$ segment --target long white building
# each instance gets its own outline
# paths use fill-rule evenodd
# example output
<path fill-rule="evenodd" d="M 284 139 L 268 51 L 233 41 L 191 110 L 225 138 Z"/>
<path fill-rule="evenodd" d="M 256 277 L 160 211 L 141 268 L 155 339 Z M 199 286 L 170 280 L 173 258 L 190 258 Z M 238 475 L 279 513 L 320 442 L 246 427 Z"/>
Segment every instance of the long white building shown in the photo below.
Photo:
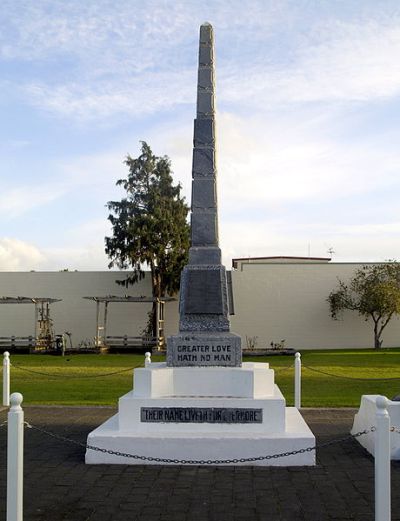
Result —
<path fill-rule="evenodd" d="M 231 273 L 234 313 L 231 317 L 231 330 L 242 336 L 242 347 L 253 345 L 261 349 L 285 339 L 285 346 L 297 349 L 358 348 L 373 347 L 372 323 L 366 321 L 355 312 L 345 312 L 341 321 L 331 320 L 327 298 L 329 294 L 337 285 L 337 279 L 348 280 L 358 268 L 366 263 L 335 263 L 323 258 L 264 257 L 258 258 L 234 259 Z M 62 300 L 51 304 L 51 314 L 56 335 L 69 331 L 74 347 L 91 344 L 96 336 L 96 303 L 83 297 L 101 297 L 113 295 L 151 296 L 150 277 L 146 278 L 136 285 L 128 288 L 119 285 L 115 282 L 124 278 L 124 273 L 114 271 L 100 272 L 63 272 L 0 272 L 0 297 L 46 297 Z M 108 305 L 107 334 L 111 336 L 140 336 L 147 320 L 147 314 L 151 307 L 150 303 L 114 302 Z M 0 337 L 35 335 L 35 317 L 34 306 L 29 304 L 2 304 L 0 308 Z M 176 333 L 178 329 L 178 301 L 165 303 L 165 336 Z M 400 347 L 400 320 L 394 317 L 383 333 L 383 347 Z"/>

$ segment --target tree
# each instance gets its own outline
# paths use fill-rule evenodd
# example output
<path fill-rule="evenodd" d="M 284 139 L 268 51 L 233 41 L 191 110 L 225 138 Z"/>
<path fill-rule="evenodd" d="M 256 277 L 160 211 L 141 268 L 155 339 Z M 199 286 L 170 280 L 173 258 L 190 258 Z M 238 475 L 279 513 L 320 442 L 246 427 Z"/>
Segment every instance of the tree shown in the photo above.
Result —
<path fill-rule="evenodd" d="M 132 269 L 131 273 L 120 283 L 126 286 L 133 284 L 145 277 L 144 267 L 151 269 L 152 297 L 161 298 L 167 295 L 173 295 L 179 290 L 180 272 L 187 261 L 190 238 L 190 232 L 187 217 L 189 209 L 181 192 L 181 184 L 174 185 L 171 173 L 171 164 L 168 156 L 156 157 L 147 143 L 141 141 L 141 153 L 138 158 L 133 158 L 128 155 L 125 162 L 129 169 L 128 178 L 118 180 L 116 184 L 124 188 L 126 195 L 121 201 L 111 201 L 106 204 L 111 213 L 108 218 L 112 225 L 112 236 L 105 238 L 105 251 L 110 259 L 109 268 L 116 266 L 122 269 Z M 156 303 L 153 303 L 153 310 L 151 314 L 148 331 L 156 335 L 155 310 Z"/>
<path fill-rule="evenodd" d="M 367 265 L 357 270 L 347 285 L 339 279 L 338 288 L 330 293 L 328 300 L 332 319 L 338 319 L 338 315 L 345 310 L 357 311 L 367 321 L 372 319 L 374 331 L 374 348 L 380 348 L 382 344 L 381 336 L 383 331 L 393 316 L 400 313 L 400 264 L 395 261 L 388 261 L 382 264 Z"/>

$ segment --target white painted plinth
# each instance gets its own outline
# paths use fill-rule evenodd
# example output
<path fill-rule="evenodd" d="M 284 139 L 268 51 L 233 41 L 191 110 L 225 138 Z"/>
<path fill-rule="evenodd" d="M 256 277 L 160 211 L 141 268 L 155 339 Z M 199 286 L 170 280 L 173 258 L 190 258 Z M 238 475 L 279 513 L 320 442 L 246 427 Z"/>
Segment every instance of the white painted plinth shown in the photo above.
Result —
<path fill-rule="evenodd" d="M 276 454 L 315 446 L 314 436 L 296 408 L 289 406 L 286 410 L 286 431 L 266 434 L 226 433 L 179 433 L 178 428 L 175 433 L 155 433 L 143 435 L 120 431 L 118 427 L 118 413 L 88 435 L 88 445 L 104 448 L 126 453 L 162 458 L 177 459 L 205 460 L 245 458 Z M 238 463 L 234 465 L 281 466 L 310 466 L 315 465 L 315 451 L 292 456 L 262 461 Z M 156 462 L 148 462 L 135 459 L 112 455 L 91 450 L 86 451 L 86 464 L 161 464 Z"/>
<path fill-rule="evenodd" d="M 286 402 L 279 389 L 274 383 L 274 373 L 266 363 L 244 363 L 242 367 L 167 367 L 165 363 L 157 363 L 135 370 L 135 389 L 120 398 L 118 413 L 88 435 L 88 445 L 119 452 L 173 460 L 228 460 L 278 454 L 315 446 L 315 438 L 296 408 L 285 408 Z M 263 420 L 254 423 L 178 422 L 142 421 L 141 412 L 143 408 L 233 409 L 258 410 Z M 155 464 L 160 463 L 109 454 L 89 449 L 86 453 L 86 464 Z M 315 451 L 281 458 L 240 463 L 244 465 L 259 465 L 294 466 L 315 464 Z"/>
<path fill-rule="evenodd" d="M 134 376 L 134 396 L 155 398 L 162 397 L 184 397 L 188 396 L 205 397 L 241 397 L 256 398 L 274 395 L 274 372 L 267 363 L 244 362 L 241 367 L 228 368 L 224 367 L 167 367 L 166 363 L 153 363 L 148 367 L 135 369 Z"/>
<path fill-rule="evenodd" d="M 353 426 L 351 430 L 352 434 L 365 430 L 369 430 L 376 425 L 376 399 L 378 395 L 363 395 L 361 399 L 360 407 L 354 418 Z M 390 418 L 390 425 L 395 427 L 400 428 L 400 402 L 388 400 L 388 411 Z M 363 447 L 367 449 L 370 454 L 374 455 L 375 447 L 375 432 L 367 432 L 369 433 L 356 438 Z M 394 432 L 390 432 L 391 450 L 391 460 L 400 460 L 400 434 Z"/>

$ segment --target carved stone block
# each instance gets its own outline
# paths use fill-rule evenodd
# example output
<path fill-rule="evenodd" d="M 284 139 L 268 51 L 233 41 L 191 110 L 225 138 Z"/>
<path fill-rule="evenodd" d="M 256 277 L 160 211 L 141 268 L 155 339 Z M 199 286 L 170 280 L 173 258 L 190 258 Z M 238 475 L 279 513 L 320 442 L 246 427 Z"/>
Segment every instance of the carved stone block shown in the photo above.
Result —
<path fill-rule="evenodd" d="M 204 212 L 206 211 L 198 212 L 193 211 L 191 217 L 191 234 L 192 246 L 218 246 L 218 241 L 217 218 L 216 212 Z"/>
<path fill-rule="evenodd" d="M 215 180 L 212 178 L 197 178 L 192 180 L 192 208 L 216 208 L 217 205 L 216 194 Z"/>

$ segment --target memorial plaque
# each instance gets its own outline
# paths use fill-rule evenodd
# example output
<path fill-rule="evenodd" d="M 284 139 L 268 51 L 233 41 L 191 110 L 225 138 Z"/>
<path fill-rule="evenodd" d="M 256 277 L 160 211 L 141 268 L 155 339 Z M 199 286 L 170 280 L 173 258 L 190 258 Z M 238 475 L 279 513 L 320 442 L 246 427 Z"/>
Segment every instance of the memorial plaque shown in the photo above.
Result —
<path fill-rule="evenodd" d="M 202 334 L 196 333 L 189 335 L 176 335 L 169 338 L 169 348 L 167 351 L 167 366 L 218 366 L 235 367 L 241 365 L 241 340 L 239 336 L 228 332 L 226 333 Z"/>
<path fill-rule="evenodd" d="M 185 287 L 185 313 L 192 314 L 198 313 L 213 314 L 222 312 L 222 298 L 220 272 L 216 270 L 194 270 L 187 272 L 187 283 Z"/>
<path fill-rule="evenodd" d="M 263 413 L 262 409 L 239 408 L 218 408 L 196 407 L 141 407 L 141 422 L 146 423 L 218 423 L 241 424 L 262 423 L 263 419 Z"/>

